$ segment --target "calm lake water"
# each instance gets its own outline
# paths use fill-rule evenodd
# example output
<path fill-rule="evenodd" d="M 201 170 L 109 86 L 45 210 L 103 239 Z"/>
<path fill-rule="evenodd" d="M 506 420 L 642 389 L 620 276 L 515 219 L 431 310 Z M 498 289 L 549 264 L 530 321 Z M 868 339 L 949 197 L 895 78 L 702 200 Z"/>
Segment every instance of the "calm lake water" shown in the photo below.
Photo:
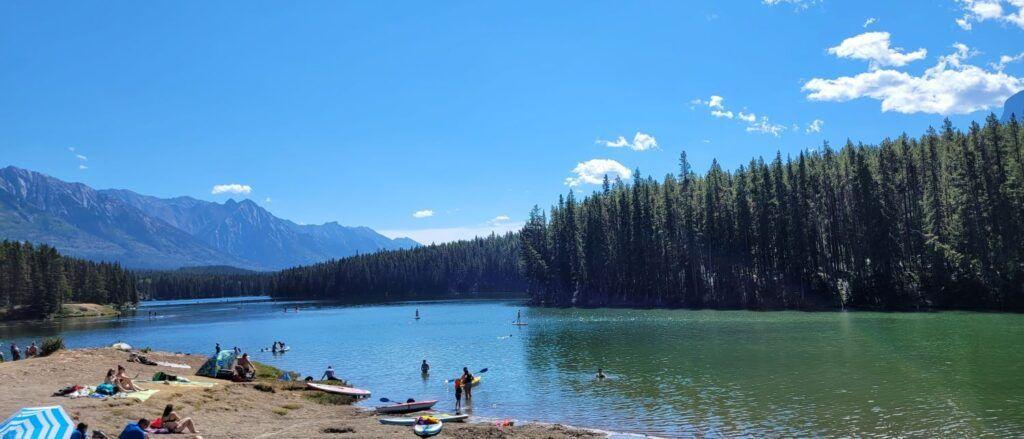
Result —
<path fill-rule="evenodd" d="M 77 320 L 0 326 L 0 341 L 22 343 L 61 333 L 70 347 L 104 346 L 120 340 L 139 347 L 212 354 L 215 341 L 247 350 L 257 360 L 318 378 L 328 364 L 354 385 L 374 391 L 369 407 L 380 397 L 442 400 L 438 408 L 451 411 L 454 396 L 443 380 L 457 376 L 462 367 L 490 369 L 475 392 L 472 412 L 478 416 L 563 423 L 619 431 L 671 436 L 811 436 L 1024 437 L 1024 315 L 967 313 L 828 313 L 709 311 L 573 310 L 526 308 L 516 302 L 441 302 L 349 307 L 304 302 L 299 313 L 281 311 L 288 303 L 264 301 L 237 303 L 147 303 L 137 317 L 118 320 Z M 291 351 L 280 356 L 257 352 L 279 338 L 291 346 Z M 433 367 L 429 379 L 422 379 L 418 365 L 425 357 Z M 510 325 L 520 307 L 529 326 Z M 602 382 L 593 378 L 599 365 L 611 376 Z M 156 319 L 141 316 L 150 310 L 160 313 Z M 411 319 L 417 308 L 423 319 Z"/>

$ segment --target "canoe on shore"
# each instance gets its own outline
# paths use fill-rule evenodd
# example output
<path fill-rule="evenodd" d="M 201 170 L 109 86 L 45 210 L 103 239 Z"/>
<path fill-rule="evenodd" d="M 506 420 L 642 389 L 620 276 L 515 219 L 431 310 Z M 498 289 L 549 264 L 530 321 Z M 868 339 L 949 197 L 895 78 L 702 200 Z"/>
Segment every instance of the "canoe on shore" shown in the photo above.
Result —
<path fill-rule="evenodd" d="M 371 391 L 348 387 L 323 384 L 311 382 L 306 383 L 307 388 L 321 391 L 329 393 L 351 396 L 359 398 L 371 396 Z"/>
<path fill-rule="evenodd" d="M 429 400 L 425 401 L 419 401 L 408 403 L 403 403 L 386 406 L 377 407 L 376 410 L 379 413 L 395 414 L 402 413 L 409 413 L 418 411 L 427 410 L 434 406 L 439 401 L 435 400 Z"/>

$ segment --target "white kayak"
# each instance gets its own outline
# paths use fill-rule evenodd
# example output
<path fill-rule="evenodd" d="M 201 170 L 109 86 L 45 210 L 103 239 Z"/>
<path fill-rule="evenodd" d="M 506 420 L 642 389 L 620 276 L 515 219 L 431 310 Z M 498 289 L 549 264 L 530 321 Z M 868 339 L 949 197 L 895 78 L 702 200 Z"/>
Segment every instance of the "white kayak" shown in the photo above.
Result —
<path fill-rule="evenodd" d="M 429 400 L 425 401 L 421 401 L 406 403 L 393 404 L 393 405 L 377 407 L 376 410 L 379 413 L 409 413 L 419 411 L 427 410 L 434 406 L 439 401 L 435 400 Z"/>
<path fill-rule="evenodd" d="M 323 384 L 311 382 L 307 382 L 306 386 L 311 389 L 317 390 L 329 393 L 351 396 L 359 398 L 363 397 L 367 397 L 371 395 L 371 391 L 348 387 Z"/>
<path fill-rule="evenodd" d="M 443 422 L 439 422 L 435 424 L 420 424 L 414 425 L 414 432 L 417 436 L 424 437 L 428 437 L 436 435 L 440 433 L 443 427 Z"/>
<path fill-rule="evenodd" d="M 417 418 L 403 417 L 396 418 L 383 418 L 379 419 L 379 422 L 384 425 L 389 425 L 410 426 L 415 425 Z M 464 422 L 470 415 L 462 414 L 456 415 L 440 413 L 441 414 L 432 414 L 431 416 L 443 422 Z"/>

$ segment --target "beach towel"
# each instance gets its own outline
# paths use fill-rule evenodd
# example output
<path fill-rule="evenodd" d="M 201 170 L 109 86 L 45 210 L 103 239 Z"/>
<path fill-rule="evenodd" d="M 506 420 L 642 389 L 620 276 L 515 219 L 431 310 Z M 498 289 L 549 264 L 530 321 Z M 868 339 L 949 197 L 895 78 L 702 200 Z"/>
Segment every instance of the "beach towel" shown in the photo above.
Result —
<path fill-rule="evenodd" d="M 112 398 L 135 399 L 141 402 L 145 402 L 156 393 L 160 391 L 156 389 L 150 389 L 142 391 L 135 392 L 123 393 L 119 393 L 111 397 Z"/>
<path fill-rule="evenodd" d="M 164 385 L 176 387 L 188 387 L 209 388 L 213 387 L 217 384 L 212 382 L 196 381 L 156 381 L 138 380 L 135 382 L 153 385 Z"/>
<path fill-rule="evenodd" d="M 157 361 L 156 360 L 155 365 L 166 367 L 174 368 L 187 369 L 191 369 L 191 366 L 185 364 L 173 363 Z"/>

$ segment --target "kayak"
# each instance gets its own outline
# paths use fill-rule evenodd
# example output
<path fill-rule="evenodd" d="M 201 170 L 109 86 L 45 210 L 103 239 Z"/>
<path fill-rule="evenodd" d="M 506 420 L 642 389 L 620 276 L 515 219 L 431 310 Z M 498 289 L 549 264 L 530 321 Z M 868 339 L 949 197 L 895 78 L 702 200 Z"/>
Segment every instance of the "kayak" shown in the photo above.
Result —
<path fill-rule="evenodd" d="M 481 379 L 483 379 L 479 376 L 475 376 L 471 384 L 471 387 L 475 387 L 479 385 L 481 383 Z"/>
<path fill-rule="evenodd" d="M 512 324 L 516 326 L 527 326 L 528 324 L 529 323 L 519 322 L 513 322 Z"/>
<path fill-rule="evenodd" d="M 436 435 L 441 432 L 443 426 L 443 422 L 439 422 L 435 424 L 418 424 L 414 426 L 414 432 L 417 436 L 424 437 L 428 437 Z"/>
<path fill-rule="evenodd" d="M 377 407 L 376 410 L 379 413 L 390 413 L 394 414 L 399 413 L 408 413 L 430 409 L 432 407 L 439 401 L 436 400 L 429 400 L 425 401 L 419 401 L 408 403 L 403 403 L 386 406 Z"/>
<path fill-rule="evenodd" d="M 379 422 L 384 425 L 388 425 L 411 426 L 416 424 L 416 418 L 404 417 L 398 418 L 383 418 L 379 419 Z M 470 415 L 462 414 L 455 415 L 442 413 L 430 415 L 443 422 L 464 422 Z"/>
<path fill-rule="evenodd" d="M 306 386 L 311 389 L 317 390 L 329 393 L 338 394 L 356 397 L 367 397 L 371 395 L 371 391 L 348 387 L 323 384 L 311 382 L 307 382 Z"/>

